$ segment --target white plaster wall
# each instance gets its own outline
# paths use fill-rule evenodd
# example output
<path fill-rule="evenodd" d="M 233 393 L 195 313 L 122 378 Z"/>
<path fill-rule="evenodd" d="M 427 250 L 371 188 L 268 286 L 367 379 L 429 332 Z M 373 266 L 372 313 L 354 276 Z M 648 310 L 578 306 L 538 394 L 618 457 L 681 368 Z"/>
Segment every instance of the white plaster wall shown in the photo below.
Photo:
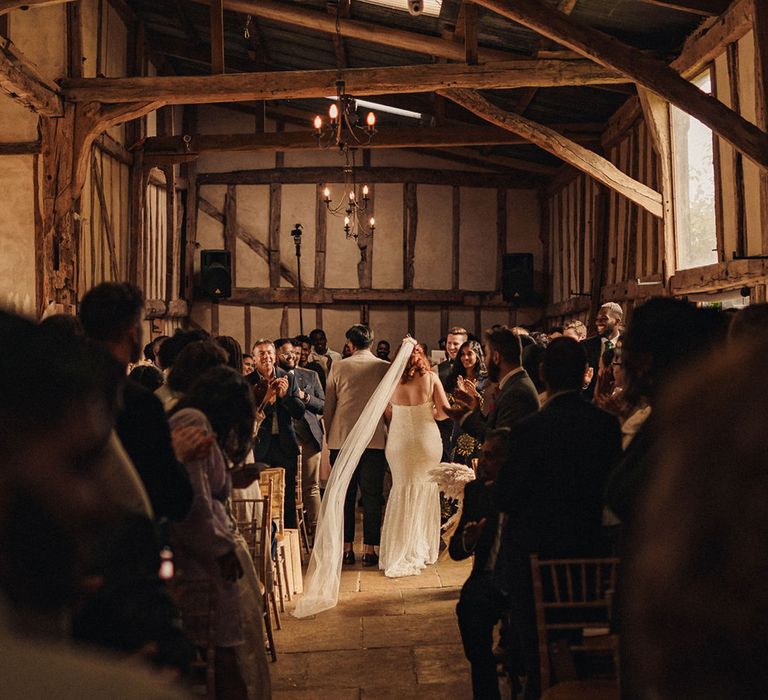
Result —
<path fill-rule="evenodd" d="M 414 268 L 414 287 L 428 289 L 450 289 L 452 284 L 452 225 L 452 186 L 417 185 L 418 216 Z"/>
<path fill-rule="evenodd" d="M 281 217 L 280 234 L 281 260 L 292 272 L 297 273 L 297 260 L 295 254 L 295 247 L 291 232 L 297 223 L 302 223 L 303 229 L 301 252 L 301 265 L 302 283 L 309 286 L 314 286 L 314 275 L 316 228 L 315 224 L 316 212 L 316 187 L 313 183 L 299 185 L 283 185 L 281 197 Z M 288 281 L 281 278 L 281 286 L 292 286 Z"/>
<path fill-rule="evenodd" d="M 428 346 L 430 352 L 438 347 L 438 341 L 440 337 L 440 311 L 438 307 L 428 307 L 421 309 L 417 309 L 415 313 L 415 334 L 418 341 L 425 342 Z"/>
<path fill-rule="evenodd" d="M 234 337 L 240 344 L 243 348 L 245 340 L 244 331 L 245 326 L 244 321 L 244 307 L 237 305 L 219 304 L 219 326 L 218 335 L 228 335 Z"/>
<path fill-rule="evenodd" d="M 27 109 L 5 94 L 0 94 L 0 143 L 27 142 L 36 141 L 38 137 L 38 118 L 36 114 Z"/>
<path fill-rule="evenodd" d="M 370 307 L 369 317 L 370 325 L 375 335 L 374 345 L 381 340 L 387 340 L 390 344 L 393 358 L 401 341 L 407 333 L 407 308 L 403 305 L 375 307 Z"/>
<path fill-rule="evenodd" d="M 253 306 L 251 309 L 252 342 L 263 337 L 272 340 L 276 339 L 280 333 L 280 326 L 282 315 L 282 309 Z"/>
<path fill-rule="evenodd" d="M 268 247 L 269 208 L 269 186 L 265 185 L 252 186 L 240 185 L 237 189 L 237 220 L 239 225 L 263 243 Z M 236 287 L 262 287 L 269 286 L 269 267 L 268 262 L 251 250 L 245 243 L 238 239 L 237 246 Z"/>
<path fill-rule="evenodd" d="M 343 227 L 343 219 L 326 212 L 326 287 L 355 288 L 359 286 L 357 268 L 360 257 L 359 249 L 354 239 L 346 239 Z M 341 192 L 343 186 L 338 183 L 330 184 L 331 191 Z"/>
<path fill-rule="evenodd" d="M 3 214 L 0 218 L 0 306 L 31 315 L 35 313 L 36 303 L 35 292 L 35 244 L 33 156 L 2 156 L 0 160 L 0 190 L 3 194 Z"/>
<path fill-rule="evenodd" d="M 372 149 L 371 163 L 372 167 L 407 167 L 452 170 L 471 172 L 487 172 L 487 170 L 477 166 L 466 164 L 431 156 L 427 156 L 416 153 L 409 149 Z"/>
<path fill-rule="evenodd" d="M 540 239 L 540 206 L 537 192 L 532 190 L 507 190 L 507 248 L 506 252 L 513 253 L 530 252 L 534 254 L 534 269 L 540 271 L 544 270 L 543 245 Z"/>
<path fill-rule="evenodd" d="M 461 232 L 460 251 L 460 288 L 464 290 L 494 290 L 496 283 L 496 190 L 491 188 L 460 188 L 461 203 L 460 228 Z"/>
<path fill-rule="evenodd" d="M 358 307 L 336 306 L 329 307 L 327 306 L 323 308 L 323 326 L 327 336 L 330 348 L 339 352 L 341 352 L 345 342 L 345 333 L 351 326 L 360 322 L 360 313 Z"/>
<path fill-rule="evenodd" d="M 207 249 L 224 249 L 224 235 L 223 224 L 199 210 L 197 220 L 197 241 L 199 245 L 195 253 L 194 268 L 197 273 L 200 269 L 200 251 Z M 226 186 L 213 185 L 200 187 L 201 195 L 210 201 L 219 211 L 223 211 Z"/>
<path fill-rule="evenodd" d="M 19 10 L 12 12 L 10 18 L 10 37 L 28 61 L 35 65 L 43 76 L 51 81 L 66 76 L 67 65 L 66 50 L 66 34 L 63 30 L 66 16 L 64 4 L 30 8 L 25 11 Z"/>
<path fill-rule="evenodd" d="M 449 328 L 457 326 L 462 327 L 469 331 L 470 333 L 474 333 L 475 329 L 474 311 L 471 308 L 449 307 L 449 319 L 448 326 Z"/>
<path fill-rule="evenodd" d="M 376 184 L 375 189 L 375 198 L 374 207 L 376 222 L 372 275 L 373 288 L 388 288 L 401 289 L 403 284 L 403 184 Z"/>

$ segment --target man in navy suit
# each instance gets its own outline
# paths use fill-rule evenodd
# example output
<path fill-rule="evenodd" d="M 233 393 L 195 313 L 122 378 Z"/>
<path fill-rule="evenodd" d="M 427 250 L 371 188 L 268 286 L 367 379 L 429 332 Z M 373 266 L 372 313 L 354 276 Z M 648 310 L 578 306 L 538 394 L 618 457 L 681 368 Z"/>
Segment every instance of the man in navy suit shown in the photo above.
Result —
<path fill-rule="evenodd" d="M 300 420 L 305 412 L 305 405 L 300 396 L 295 376 L 277 367 L 275 346 L 271 340 L 261 339 L 254 343 L 253 354 L 257 370 L 246 377 L 247 381 L 255 387 L 257 405 L 264 403 L 262 410 L 265 416 L 259 428 L 254 449 L 255 462 L 263 462 L 275 467 L 283 467 L 285 471 L 284 522 L 286 528 L 296 528 L 296 518 L 295 495 L 298 448 L 298 443 L 292 420 Z"/>
<path fill-rule="evenodd" d="M 320 497 L 319 476 L 321 453 L 323 438 L 323 428 L 320 418 L 323 414 L 325 397 L 317 372 L 298 366 L 301 348 L 294 345 L 292 339 L 282 338 L 275 341 L 278 365 L 283 370 L 294 377 L 298 390 L 298 394 L 305 407 L 304 415 L 299 419 L 294 419 L 293 424 L 297 439 L 302 451 L 302 494 L 307 516 L 307 528 L 311 537 L 314 533 L 321 503 Z"/>

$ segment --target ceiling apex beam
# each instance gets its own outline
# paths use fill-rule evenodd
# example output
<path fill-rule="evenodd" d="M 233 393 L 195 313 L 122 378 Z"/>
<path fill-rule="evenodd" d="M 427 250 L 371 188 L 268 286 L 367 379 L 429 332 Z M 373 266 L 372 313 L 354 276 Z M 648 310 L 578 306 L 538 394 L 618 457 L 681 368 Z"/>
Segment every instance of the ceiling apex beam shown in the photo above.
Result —
<path fill-rule="evenodd" d="M 447 90 L 442 93 L 448 98 L 480 117 L 500 127 L 516 133 L 556 156 L 642 207 L 658 218 L 663 216 L 662 195 L 651 188 L 625 174 L 609 161 L 601 156 L 573 142 L 549 128 L 534 122 L 512 112 L 507 112 L 493 104 L 473 90 Z"/>
<path fill-rule="evenodd" d="M 475 0 L 481 5 L 553 40 L 604 66 L 618 70 L 638 84 L 651 90 L 705 124 L 721 137 L 764 169 L 768 169 L 768 134 L 732 110 L 715 98 L 703 92 L 664 63 L 604 33 L 563 14 L 556 9 L 536 0 Z"/>
<path fill-rule="evenodd" d="M 55 84 L 51 83 L 41 76 L 35 68 L 8 39 L 0 37 L 0 93 L 5 93 L 19 103 L 35 112 L 48 117 L 58 117 L 63 116 L 63 106 L 61 97 Z"/>
<path fill-rule="evenodd" d="M 702 16 L 718 16 L 724 12 L 730 4 L 730 0 L 639 0 L 644 3 L 668 8 Z"/>
<path fill-rule="evenodd" d="M 585 61 L 527 60 L 472 66 L 461 64 L 429 64 L 376 68 L 361 68 L 341 70 L 284 71 L 195 76 L 68 79 L 62 82 L 64 95 L 72 101 L 129 102 L 163 101 L 169 104 L 196 104 L 324 97 L 335 92 L 337 80 L 344 80 L 347 92 L 356 96 L 379 94 L 426 92 L 452 88 L 505 89 L 534 86 L 545 87 L 623 83 L 627 80 L 612 70 Z"/>
<path fill-rule="evenodd" d="M 338 28 L 342 37 L 404 50 L 419 54 L 431 55 L 458 61 L 465 61 L 465 50 L 463 44 L 446 40 L 436 36 L 384 26 L 376 23 L 339 17 Z M 328 34 L 337 34 L 337 26 L 336 17 L 324 12 L 305 8 L 298 5 L 276 2 L 272 0 L 224 0 L 224 6 L 226 10 L 249 14 L 282 24 L 299 27 Z M 491 61 L 503 61 L 521 57 L 521 54 L 493 49 L 479 48 L 479 61 L 483 63 Z M 202 4 L 210 4 L 211 0 L 193 0 Z"/>

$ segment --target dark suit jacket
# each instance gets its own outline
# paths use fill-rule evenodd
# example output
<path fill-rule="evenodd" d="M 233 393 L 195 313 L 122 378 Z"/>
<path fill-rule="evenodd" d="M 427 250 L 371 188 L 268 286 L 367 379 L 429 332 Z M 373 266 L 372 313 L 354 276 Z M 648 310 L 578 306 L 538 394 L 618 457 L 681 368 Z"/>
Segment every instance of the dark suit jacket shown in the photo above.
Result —
<path fill-rule="evenodd" d="M 492 488 L 480 480 L 475 480 L 465 484 L 461 518 L 449 544 L 449 553 L 452 559 L 459 561 L 475 554 L 472 573 L 482 572 L 488 560 L 498 526 L 499 511 L 496 505 Z M 487 522 L 473 551 L 467 552 L 463 546 L 462 534 L 466 523 L 472 521 L 478 522 L 481 518 L 486 518 Z"/>
<path fill-rule="evenodd" d="M 296 367 L 293 371 L 297 387 L 303 391 L 309 398 L 304 402 L 305 410 L 301 420 L 305 423 L 315 442 L 318 450 L 322 448 L 323 428 L 319 416 L 323 415 L 325 396 L 318 374 L 310 369 Z"/>
<path fill-rule="evenodd" d="M 299 369 L 304 369 L 314 371 L 318 376 L 321 387 L 324 393 L 326 385 L 326 374 L 325 370 L 321 364 L 317 362 L 311 361 L 313 362 L 308 362 L 306 366 Z"/>
<path fill-rule="evenodd" d="M 498 506 L 507 516 L 504 537 L 505 558 L 517 561 L 526 560 L 531 552 L 538 552 L 544 557 L 585 556 L 601 554 L 604 545 L 602 523 L 603 488 L 608 474 L 621 456 L 621 434 L 617 418 L 586 401 L 578 391 L 555 395 L 540 412 L 517 423 L 512 429 L 509 444 L 509 457 L 500 471 L 495 487 Z"/>
<path fill-rule="evenodd" d="M 183 520 L 189 511 L 194 495 L 187 471 L 176 459 L 173 451 L 168 420 L 159 399 L 150 391 L 133 380 L 127 379 L 124 392 L 124 407 L 116 421 L 116 430 L 145 487 L 157 519 L 164 518 L 174 521 Z"/>
<path fill-rule="evenodd" d="M 526 372 L 523 370 L 510 377 L 496 396 L 494 402 L 494 407 L 485 418 L 479 409 L 472 412 L 464 420 L 461 425 L 463 430 L 483 442 L 487 431 L 502 427 L 511 427 L 516 423 L 527 416 L 538 411 L 540 405 L 537 391 Z"/>
<path fill-rule="evenodd" d="M 295 375 L 289 375 L 279 367 L 275 367 L 275 376 L 280 377 L 288 376 L 289 384 L 285 397 L 276 399 L 275 404 L 268 404 L 264 410 L 266 416 L 259 429 L 256 443 L 254 447 L 254 457 L 256 462 L 263 461 L 272 446 L 273 441 L 277 439 L 279 447 L 286 456 L 293 457 L 298 456 L 298 445 L 292 419 L 300 420 L 304 415 L 305 411 L 304 404 L 298 395 L 298 390 Z M 245 378 L 252 384 L 256 384 L 261 380 L 261 376 L 256 370 Z M 279 434 L 273 436 L 272 431 L 273 417 L 276 412 Z"/>
<path fill-rule="evenodd" d="M 438 364 L 437 367 L 438 376 L 445 390 L 449 392 L 450 388 L 448 385 L 453 369 L 453 364 L 450 360 L 445 360 Z"/>
<path fill-rule="evenodd" d="M 599 362 L 602 352 L 603 345 L 601 336 L 597 335 L 588 338 L 581 342 L 587 356 L 587 362 L 594 370 L 593 376 L 589 387 L 583 392 L 585 397 L 590 401 L 593 399 L 598 370 Z"/>

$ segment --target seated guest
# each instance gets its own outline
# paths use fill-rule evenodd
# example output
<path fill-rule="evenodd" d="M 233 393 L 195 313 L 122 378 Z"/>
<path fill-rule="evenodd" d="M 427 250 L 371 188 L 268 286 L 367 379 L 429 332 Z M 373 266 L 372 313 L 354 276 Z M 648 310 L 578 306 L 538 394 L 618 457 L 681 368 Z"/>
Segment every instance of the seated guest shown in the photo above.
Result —
<path fill-rule="evenodd" d="M 209 339 L 209 335 L 204 331 L 200 330 L 188 331 L 177 330 L 173 336 L 162 343 L 158 349 L 157 360 L 157 366 L 165 373 L 166 379 L 170 371 L 178 356 L 185 347 L 193 342 Z M 156 395 L 165 406 L 172 406 L 176 397 L 173 391 L 166 382 L 155 391 Z"/>
<path fill-rule="evenodd" d="M 619 459 L 621 451 L 620 427 L 616 418 L 586 401 L 580 393 L 587 361 L 583 346 L 573 339 L 562 337 L 553 339 L 543 356 L 542 372 L 549 398 L 542 410 L 515 423 L 509 437 L 509 456 L 500 471 L 495 486 L 498 507 L 505 515 L 500 573 L 510 597 L 512 629 L 516 629 L 522 645 L 528 679 L 526 697 L 538 697 L 539 681 L 539 665 L 529 559 L 531 553 L 539 553 L 543 558 L 584 557 L 604 554 L 605 544 L 602 528 L 602 492 L 607 474 Z"/>
<path fill-rule="evenodd" d="M 219 344 L 211 340 L 203 341 L 195 341 L 185 346 L 178 356 L 169 372 L 167 381 L 170 398 L 164 402 L 163 407 L 167 412 L 171 411 L 179 400 L 199 378 L 206 370 L 227 364 L 227 353 Z"/>
<path fill-rule="evenodd" d="M 127 665 L 89 651 L 78 650 L 50 636 L 56 627 L 48 625 L 44 640 L 35 624 L 47 618 L 66 622 L 67 612 L 79 596 L 84 553 L 92 549 L 95 539 L 114 525 L 115 509 L 91 473 L 110 436 L 117 409 L 120 369 L 107 354 L 77 338 L 51 335 L 22 318 L 0 311 L 0 335 L 6 342 L 0 355 L 0 465 L 0 553 L 0 646 L 3 658 L 0 668 L 0 693 L 4 699 L 55 698 L 66 700 L 78 698 L 119 697 L 129 700 L 185 697 L 153 674 L 143 671 L 138 663 Z M 53 351 L 57 361 L 49 362 Z"/>
<path fill-rule="evenodd" d="M 480 450 L 477 479 L 466 484 L 460 521 L 449 545 L 449 553 L 452 559 L 460 561 L 474 554 L 472 572 L 462 588 L 457 610 L 458 622 L 466 656 L 472 667 L 473 697 L 479 700 L 493 700 L 500 697 L 493 646 L 493 630 L 508 608 L 507 594 L 498 586 L 494 571 L 499 545 L 498 534 L 499 512 L 494 499 L 492 487 L 507 454 L 506 440 L 510 429 L 503 428 L 489 432 Z"/>
<path fill-rule="evenodd" d="M 634 534 L 622 567 L 622 660 L 629 668 L 621 684 L 628 697 L 664 700 L 718 700 L 725 698 L 756 700 L 765 696 L 768 685 L 768 643 L 764 622 L 768 617 L 768 590 L 765 585 L 768 554 L 766 444 L 768 370 L 765 339 L 752 335 L 751 342 L 731 344 L 727 352 L 711 353 L 667 385 L 654 405 L 658 459 L 636 510 Z"/>
<path fill-rule="evenodd" d="M 247 611 L 241 609 L 241 594 L 237 582 L 243 575 L 245 566 L 254 566 L 236 543 L 226 506 L 232 488 L 226 462 L 241 463 L 251 448 L 255 409 L 251 390 L 244 378 L 232 368 L 220 366 L 204 372 L 175 407 L 170 419 L 173 428 L 194 427 L 214 435 L 215 443 L 203 459 L 189 459 L 185 464 L 195 493 L 192 509 L 184 520 L 174 525 L 172 530 L 180 581 L 209 576 L 215 585 L 216 697 L 237 698 L 247 697 L 245 675 L 249 670 L 242 665 L 243 655 L 237 652 L 247 639 L 259 639 L 258 648 L 248 651 L 265 656 L 262 634 L 248 635 L 243 623 Z"/>
<path fill-rule="evenodd" d="M 243 358 L 242 348 L 239 342 L 233 336 L 217 336 L 212 340 L 227 352 L 227 365 L 240 373 L 243 365 L 242 357 Z"/>
<path fill-rule="evenodd" d="M 129 378 L 154 393 L 158 389 L 165 383 L 165 379 L 161 371 L 157 369 L 154 365 L 144 364 L 138 364 L 129 373 Z"/>
<path fill-rule="evenodd" d="M 451 376 L 447 382 L 449 389 L 446 393 L 449 402 L 453 400 L 452 392 L 458 388 L 460 381 L 462 388 L 467 382 L 473 385 L 474 389 L 480 396 L 480 406 L 481 412 L 485 405 L 483 395 L 488 383 L 488 372 L 484 363 L 482 347 L 476 340 L 466 341 L 459 347 L 456 358 L 451 371 Z M 460 425 L 453 422 L 449 456 L 451 461 L 471 465 L 473 459 L 479 456 L 479 449 L 480 443 L 476 438 L 464 431 Z"/>
<path fill-rule="evenodd" d="M 127 380 L 123 396 L 123 408 L 117 419 L 116 430 L 147 491 L 156 519 L 178 520 L 183 518 L 191 506 L 193 494 L 187 474 L 176 458 L 175 449 L 182 456 L 209 449 L 208 441 L 201 431 L 188 431 L 177 435 L 174 445 L 161 403 L 153 394 L 132 380 Z M 79 316 L 87 335 L 104 347 L 123 368 L 138 360 L 141 348 L 142 324 L 144 304 L 143 294 L 138 288 L 128 283 L 107 282 L 94 287 L 86 293 L 80 303 Z"/>
<path fill-rule="evenodd" d="M 254 452 L 254 461 L 285 469 L 284 515 L 285 527 L 296 528 L 295 496 L 298 448 L 298 443 L 293 421 L 302 419 L 305 412 L 305 404 L 300 397 L 295 375 L 287 373 L 276 365 L 276 353 L 274 343 L 266 338 L 255 341 L 253 349 L 257 370 L 246 378 L 253 387 L 258 407 L 265 415 L 259 427 Z"/>

